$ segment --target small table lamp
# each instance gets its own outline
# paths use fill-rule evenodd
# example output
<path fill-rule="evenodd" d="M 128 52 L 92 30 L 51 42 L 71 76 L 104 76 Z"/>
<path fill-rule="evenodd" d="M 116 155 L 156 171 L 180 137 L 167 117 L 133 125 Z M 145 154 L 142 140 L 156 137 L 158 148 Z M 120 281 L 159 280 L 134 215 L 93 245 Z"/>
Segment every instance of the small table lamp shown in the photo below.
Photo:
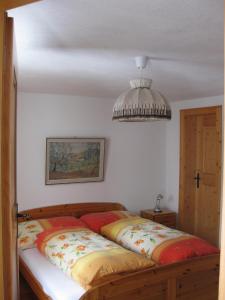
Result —
<path fill-rule="evenodd" d="M 162 212 L 161 208 L 160 207 L 160 202 L 163 198 L 163 195 L 162 194 L 158 194 L 156 198 L 156 202 L 154 210 L 154 212 L 158 213 Z"/>

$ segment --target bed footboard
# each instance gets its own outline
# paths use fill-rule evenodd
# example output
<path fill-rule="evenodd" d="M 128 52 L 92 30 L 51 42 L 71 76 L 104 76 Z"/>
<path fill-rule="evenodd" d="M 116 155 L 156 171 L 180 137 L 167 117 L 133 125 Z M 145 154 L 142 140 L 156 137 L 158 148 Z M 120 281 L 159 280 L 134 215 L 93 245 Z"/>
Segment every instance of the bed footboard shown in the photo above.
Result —
<path fill-rule="evenodd" d="M 92 289 L 87 292 L 80 300 L 151 300 L 172 300 L 176 299 L 185 300 L 218 300 L 218 294 L 219 262 L 219 255 L 212 255 L 210 256 L 193 259 L 183 262 L 161 267 L 157 267 L 125 276 L 125 277 Z"/>

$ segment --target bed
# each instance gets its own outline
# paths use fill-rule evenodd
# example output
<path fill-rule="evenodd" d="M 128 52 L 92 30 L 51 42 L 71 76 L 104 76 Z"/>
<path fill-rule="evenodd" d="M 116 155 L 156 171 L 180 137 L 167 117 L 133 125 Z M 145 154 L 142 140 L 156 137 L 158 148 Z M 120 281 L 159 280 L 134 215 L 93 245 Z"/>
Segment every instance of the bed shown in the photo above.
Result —
<path fill-rule="evenodd" d="M 184 300 L 195 299 L 214 300 L 218 299 L 219 258 L 218 254 L 191 259 L 181 262 L 163 266 L 157 266 L 130 274 L 124 275 L 117 279 L 105 283 L 92 288 L 87 291 L 77 286 L 73 295 L 73 286 L 77 284 L 64 280 L 58 272 L 54 271 L 55 266 L 49 267 L 44 258 L 34 249 L 20 255 L 20 272 L 40 300 L 54 299 L 55 300 L 102 300 L 142 299 L 155 300 L 168 299 L 166 300 L 180 299 Z M 61 205 L 38 208 L 19 212 L 27 217 L 19 218 L 19 223 L 28 219 L 33 220 L 58 216 L 71 216 L 80 217 L 87 213 L 117 210 L 126 210 L 124 206 L 118 203 L 105 202 L 103 203 L 81 203 Z M 35 270 L 35 266 L 31 266 L 29 258 L 30 254 L 37 257 L 34 261 L 38 261 L 39 254 L 42 260 L 42 264 L 38 262 L 38 266 L 42 265 L 42 270 L 51 269 L 52 274 L 59 274 L 56 276 L 44 276 L 45 278 L 40 277 Z M 61 281 L 58 295 L 64 295 L 57 299 L 49 290 L 49 286 L 53 286 L 53 294 L 55 289 L 53 285 L 58 286 Z M 69 296 L 65 299 L 63 289 L 70 291 Z M 46 277 L 51 278 L 51 282 L 46 282 Z M 47 274 L 44 270 L 42 274 Z"/>

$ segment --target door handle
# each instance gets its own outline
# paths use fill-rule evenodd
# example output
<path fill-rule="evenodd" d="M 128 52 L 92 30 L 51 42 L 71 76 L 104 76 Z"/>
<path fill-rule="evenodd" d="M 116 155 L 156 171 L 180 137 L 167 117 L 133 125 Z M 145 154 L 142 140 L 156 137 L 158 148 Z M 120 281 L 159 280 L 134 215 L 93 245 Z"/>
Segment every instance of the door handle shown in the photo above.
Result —
<path fill-rule="evenodd" d="M 194 180 L 196 180 L 196 187 L 199 188 L 201 178 L 200 177 L 199 171 L 196 176 L 195 175 Z"/>
<path fill-rule="evenodd" d="M 31 216 L 29 214 L 25 213 L 18 213 L 18 204 L 17 201 L 14 205 L 15 209 L 15 212 L 16 218 L 31 218 Z"/>
<path fill-rule="evenodd" d="M 17 218 L 30 218 L 30 215 L 28 214 L 24 214 L 26 213 L 22 214 L 24 213 L 17 213 Z"/>

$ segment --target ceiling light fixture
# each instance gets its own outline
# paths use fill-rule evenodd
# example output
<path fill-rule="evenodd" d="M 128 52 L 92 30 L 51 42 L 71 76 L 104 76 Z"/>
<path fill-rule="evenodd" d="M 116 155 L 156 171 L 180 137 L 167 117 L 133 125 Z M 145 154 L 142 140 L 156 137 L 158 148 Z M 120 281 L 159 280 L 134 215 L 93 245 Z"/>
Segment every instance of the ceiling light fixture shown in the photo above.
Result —
<path fill-rule="evenodd" d="M 138 79 L 134 79 L 130 81 L 131 88 L 120 95 L 117 100 L 113 108 L 113 115 L 112 119 L 115 120 L 127 122 L 151 121 L 152 120 L 161 120 L 165 119 L 170 120 L 171 118 L 171 109 L 165 97 L 159 92 L 151 88 L 152 80 L 148 78 L 140 78 Z M 150 57 L 144 56 L 135 57 L 136 67 L 142 71 L 146 67 Z"/>

